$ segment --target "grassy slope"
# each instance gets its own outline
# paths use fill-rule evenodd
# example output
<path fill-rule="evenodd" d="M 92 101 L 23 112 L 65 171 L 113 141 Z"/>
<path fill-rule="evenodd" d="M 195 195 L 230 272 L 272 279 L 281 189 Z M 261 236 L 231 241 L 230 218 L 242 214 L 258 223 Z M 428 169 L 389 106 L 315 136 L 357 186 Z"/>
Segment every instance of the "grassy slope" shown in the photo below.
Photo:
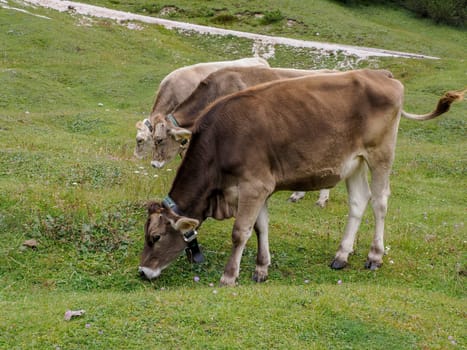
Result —
<path fill-rule="evenodd" d="M 273 259 L 268 283 L 256 287 L 249 279 L 254 268 L 255 240 L 251 241 L 242 262 L 241 288 L 214 289 L 230 249 L 228 234 L 233 221 L 217 222 L 210 220 L 203 225 L 200 237 L 209 261 L 201 266 L 188 266 L 183 256 L 154 283 L 139 281 L 135 273 L 142 242 L 145 200 L 162 197 L 169 189 L 173 171 L 154 172 L 145 161 L 133 161 L 134 123 L 149 111 L 158 82 L 175 67 L 202 61 L 228 59 L 250 55 L 251 42 L 235 39 L 178 35 L 158 27 L 146 27 L 141 31 L 132 31 L 106 20 L 95 20 L 91 26 L 79 25 L 81 18 L 40 9 L 33 11 L 51 17 L 51 21 L 2 9 L 0 13 L 0 211 L 0 302 L 4 311 L 0 323 L 0 348 L 19 348 L 153 348 L 156 343 L 162 348 L 272 348 L 389 348 L 447 348 L 453 340 L 464 347 L 467 341 L 463 326 L 465 303 L 465 154 L 465 103 L 456 105 L 448 116 L 426 123 L 402 122 L 393 177 L 385 244 L 391 247 L 381 271 L 369 272 L 362 268 L 372 235 L 372 213 L 367 213 L 349 269 L 336 272 L 326 267 L 338 244 L 346 213 L 346 195 L 342 185 L 332 192 L 329 206 L 324 211 L 314 207 L 315 194 L 311 194 L 299 205 L 285 203 L 288 193 L 279 193 L 271 199 L 271 247 Z M 442 91 L 465 86 L 466 33 L 416 20 L 404 12 L 378 8 L 345 9 L 333 3 L 319 2 L 282 2 L 281 12 L 306 24 L 293 30 L 280 23 L 264 27 L 255 22 L 230 23 L 231 27 L 276 34 L 416 52 L 443 57 L 438 61 L 387 59 L 369 63 L 391 69 L 406 85 L 406 110 L 424 112 L 431 108 Z M 317 63 L 313 54 L 278 47 L 272 66 L 311 67 Z M 86 316 L 68 323 L 61 320 L 65 309 L 86 309 Z M 264 12 L 260 2 L 239 2 L 238 8 Z M 22 250 L 21 243 L 30 237 L 39 240 L 38 250 Z M 198 9 L 196 2 L 175 1 L 181 7 Z M 216 7 L 235 12 L 229 6 L 216 0 Z M 210 23 L 209 19 L 193 16 L 189 20 Z M 110 6 L 131 9 L 114 1 Z M 200 276 L 201 282 L 193 283 L 193 275 Z"/>

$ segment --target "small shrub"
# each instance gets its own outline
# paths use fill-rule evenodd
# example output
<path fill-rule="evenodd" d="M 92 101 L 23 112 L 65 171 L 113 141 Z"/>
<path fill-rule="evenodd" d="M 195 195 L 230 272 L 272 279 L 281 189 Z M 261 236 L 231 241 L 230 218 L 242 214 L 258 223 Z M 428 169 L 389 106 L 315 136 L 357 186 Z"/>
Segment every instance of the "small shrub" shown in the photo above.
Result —
<path fill-rule="evenodd" d="M 432 19 L 437 23 L 442 23 L 462 27 L 464 27 L 467 19 L 467 11 L 466 0 L 375 0 L 371 1 L 367 0 L 335 0 L 336 2 L 351 6 L 359 6 L 363 5 L 367 6 L 384 4 L 387 5 L 392 5 L 397 4 L 413 12 L 418 16 Z"/>
<path fill-rule="evenodd" d="M 275 23 L 281 21 L 284 17 L 281 12 L 280 10 L 275 10 L 271 11 L 268 11 L 264 12 L 264 16 L 261 19 L 261 24 L 265 25 Z"/>
<path fill-rule="evenodd" d="M 206 17 L 206 18 L 215 16 L 216 12 L 217 11 L 213 9 L 208 7 L 195 7 L 197 8 L 190 9 L 185 12 L 187 17 L 189 18 L 193 18 L 202 17 L 200 18 Z"/>
<path fill-rule="evenodd" d="M 224 13 L 220 13 L 214 16 L 211 21 L 218 24 L 228 24 L 234 22 L 236 19 L 237 18 L 233 15 L 228 13 L 222 12 Z"/>
<path fill-rule="evenodd" d="M 465 0 L 410 0 L 401 3 L 402 5 L 415 12 L 419 16 L 431 18 L 437 23 L 444 23 L 459 26 L 465 26 L 467 14 L 466 8 L 467 8 Z"/>

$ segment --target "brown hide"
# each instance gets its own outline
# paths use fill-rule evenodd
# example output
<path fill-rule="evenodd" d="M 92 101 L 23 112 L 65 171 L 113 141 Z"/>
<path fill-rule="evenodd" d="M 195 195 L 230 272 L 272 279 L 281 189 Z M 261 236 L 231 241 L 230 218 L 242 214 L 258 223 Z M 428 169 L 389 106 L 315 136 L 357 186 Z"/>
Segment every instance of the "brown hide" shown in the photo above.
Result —
<path fill-rule="evenodd" d="M 177 121 L 180 127 L 191 129 L 204 108 L 219 98 L 245 89 L 263 83 L 283 79 L 312 75 L 339 72 L 332 70 L 306 70 L 275 68 L 271 68 L 257 66 L 253 67 L 229 67 L 221 69 L 212 73 L 203 80 L 190 95 L 173 110 L 173 114 Z"/>
<path fill-rule="evenodd" d="M 262 66 L 269 67 L 267 61 L 261 58 L 255 57 L 229 61 L 209 62 L 197 64 L 180 68 L 172 72 L 164 78 L 160 84 L 158 92 L 152 110 L 151 115 L 158 113 L 165 115 L 171 112 L 175 107 L 189 96 L 201 81 L 211 73 L 228 66 Z"/>
<path fill-rule="evenodd" d="M 285 80 L 260 85 L 226 97 L 217 101 L 205 111 L 195 128 L 186 157 L 178 172 L 170 194 L 177 202 L 182 203 L 199 219 L 206 213 L 217 212 L 214 208 L 207 208 L 207 203 L 217 203 L 209 198 L 219 196 L 226 187 L 246 181 L 253 181 L 270 193 L 279 190 L 313 190 L 332 187 L 345 177 L 345 163 L 356 157 L 360 157 L 378 167 L 379 156 L 368 158 L 378 150 L 385 164 L 392 162 L 396 135 L 403 95 L 403 86 L 386 71 L 363 70 L 320 76 L 315 76 Z"/>
<path fill-rule="evenodd" d="M 142 158 L 149 154 L 154 148 L 154 142 L 151 131 L 154 131 L 155 120 L 155 116 L 159 114 L 165 116 L 172 111 L 175 107 L 189 96 L 201 81 L 211 73 L 222 68 L 232 66 L 258 66 L 269 67 L 267 61 L 259 57 L 252 57 L 229 61 L 208 62 L 182 67 L 173 71 L 164 78 L 160 84 L 152 110 L 149 119 L 149 126 L 143 125 L 143 128 L 148 130 L 149 135 L 146 135 L 145 129 L 143 134 L 137 125 L 136 147 L 134 151 L 135 157 Z"/>
<path fill-rule="evenodd" d="M 162 166 L 167 162 L 173 159 L 177 154 L 182 153 L 185 149 L 185 143 L 190 136 L 182 137 L 173 134 L 181 131 L 180 128 L 187 129 L 182 132 L 190 133 L 187 131 L 192 129 L 197 119 L 202 113 L 203 109 L 218 98 L 237 92 L 258 84 L 282 79 L 335 72 L 330 70 L 319 70 L 315 71 L 305 70 L 274 68 L 267 68 L 259 66 L 253 67 L 229 67 L 221 69 L 212 73 L 200 83 L 190 96 L 181 103 L 173 110 L 172 114 L 176 121 L 176 127 L 164 114 L 158 113 L 152 116 L 152 123 L 154 127 L 153 137 L 155 142 L 153 156 L 153 166 L 158 167 Z"/>
<path fill-rule="evenodd" d="M 270 262 L 268 227 L 267 200 L 272 193 L 279 190 L 313 190 L 331 187 L 345 179 L 349 196 L 349 213 L 342 240 L 331 266 L 336 269 L 345 267 L 367 204 L 370 199 L 375 219 L 375 232 L 365 267 L 375 270 L 382 265 L 384 250 L 384 224 L 390 192 L 389 177 L 393 161 L 400 116 L 417 120 L 428 120 L 446 112 L 452 102 L 464 98 L 460 93 L 446 94 L 440 101 L 435 111 L 425 115 L 410 114 L 402 111 L 403 87 L 388 71 L 358 70 L 349 72 L 281 80 L 256 86 L 219 99 L 205 109 L 195 126 L 187 153 L 177 173 L 169 193 L 170 202 L 176 203 L 176 211 L 166 206 L 159 215 L 149 214 L 147 226 L 147 237 L 158 236 L 159 240 L 152 244 L 146 239 L 139 272 L 150 279 L 157 277 L 165 266 L 183 251 L 180 227 L 195 228 L 209 216 L 221 219 L 236 216 L 232 231 L 233 248 L 221 279 L 221 284 L 234 286 L 239 275 L 242 254 L 254 226 L 257 235 L 258 249 L 254 279 L 259 282 L 267 279 Z M 367 180 L 367 169 L 371 172 L 371 185 Z"/>

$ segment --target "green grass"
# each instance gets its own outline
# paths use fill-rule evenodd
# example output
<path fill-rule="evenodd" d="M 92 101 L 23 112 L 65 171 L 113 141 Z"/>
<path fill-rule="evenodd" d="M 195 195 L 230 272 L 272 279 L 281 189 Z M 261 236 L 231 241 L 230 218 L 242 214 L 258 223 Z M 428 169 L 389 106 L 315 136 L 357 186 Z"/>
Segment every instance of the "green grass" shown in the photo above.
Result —
<path fill-rule="evenodd" d="M 6 301 L 3 308 L 9 316 L 5 328 L 5 348 L 54 348 L 58 346 L 66 349 L 95 348 L 180 348 L 237 349 L 252 348 L 259 349 L 282 348 L 327 349 L 384 349 L 393 348 L 410 349 L 417 348 L 417 343 L 428 348 L 447 347 L 450 339 L 462 340 L 462 334 L 453 332 L 453 328 L 462 326 L 460 309 L 463 304 L 453 301 L 446 301 L 443 295 L 431 292 L 424 292 L 403 288 L 384 288 L 368 284 L 344 283 L 340 285 L 300 286 L 277 286 L 263 285 L 221 289 L 204 285 L 202 280 L 195 286 L 189 282 L 187 287 L 154 291 L 150 290 L 122 293 L 111 292 L 81 293 L 40 293 L 34 297 L 26 296 L 20 302 L 13 300 Z M 77 308 L 86 307 L 86 314 L 69 322 L 63 321 L 62 310 L 71 306 Z M 445 339 L 440 345 L 431 333 L 434 328 Z M 373 295 L 384 292 L 386 300 L 375 302 Z M 415 334 L 414 330 L 426 335 L 422 338 Z M 31 331 L 30 324 L 41 325 Z M 19 333 L 24 334 L 19 340 L 14 336 Z M 451 324 L 456 315 L 459 320 Z"/>
<path fill-rule="evenodd" d="M 259 286 L 250 279 L 255 266 L 256 242 L 252 237 L 243 257 L 238 288 L 219 288 L 217 284 L 230 251 L 230 233 L 233 221 L 206 220 L 199 233 L 207 261 L 201 265 L 189 265 L 183 255 L 154 282 L 141 281 L 136 274 L 142 245 L 146 201 L 161 198 L 168 192 L 179 160 L 164 170 L 151 170 L 149 162 L 132 158 L 136 123 L 149 113 L 159 81 L 174 68 L 203 61 L 232 59 L 251 55 L 252 42 L 244 39 L 183 34 L 144 24 L 142 30 L 132 30 L 108 20 L 92 19 L 91 26 L 83 25 L 82 17 L 48 10 L 27 8 L 31 12 L 48 16 L 50 20 L 2 8 L 0 15 L 0 302 L 0 348 L 11 349 L 137 349 L 220 349 L 270 348 L 333 349 L 441 349 L 466 347 L 465 322 L 467 265 L 465 215 L 466 162 L 465 103 L 455 104 L 447 115 L 424 124 L 402 120 L 392 178 L 392 192 L 386 226 L 384 267 L 372 273 L 363 267 L 372 237 L 373 221 L 371 210 L 367 210 L 348 269 L 333 272 L 328 266 L 338 246 L 347 213 L 345 187 L 341 184 L 332 193 L 327 209 L 315 208 L 316 193 L 309 193 L 303 201 L 293 205 L 286 202 L 289 193 L 277 193 L 270 200 L 270 239 L 272 258 L 269 281 Z M 375 59 L 365 62 L 338 56 L 323 58 L 318 52 L 277 46 L 270 62 L 273 67 L 319 68 L 345 65 L 389 68 L 406 86 L 405 110 L 422 114 L 431 110 L 444 90 L 465 88 L 466 32 L 414 18 L 407 12 L 393 8 L 369 7 L 345 8 L 333 2 L 270 1 L 211 2 L 181 1 L 170 2 L 182 10 L 171 14 L 171 18 L 262 33 L 399 50 L 439 56 L 441 60 Z M 96 4 L 137 12 L 148 4 L 144 2 L 92 1 Z M 67 322 L 62 319 L 66 309 L 86 309 L 86 314 Z M 21 246 L 23 241 L 34 238 L 39 242 L 36 250 Z M 222 13 L 233 20 L 215 23 L 214 18 Z M 269 11 L 266 22 L 250 14 Z M 152 2 L 152 8 L 163 8 L 168 3 Z M 297 23 L 289 28 L 285 19 L 294 19 Z"/>

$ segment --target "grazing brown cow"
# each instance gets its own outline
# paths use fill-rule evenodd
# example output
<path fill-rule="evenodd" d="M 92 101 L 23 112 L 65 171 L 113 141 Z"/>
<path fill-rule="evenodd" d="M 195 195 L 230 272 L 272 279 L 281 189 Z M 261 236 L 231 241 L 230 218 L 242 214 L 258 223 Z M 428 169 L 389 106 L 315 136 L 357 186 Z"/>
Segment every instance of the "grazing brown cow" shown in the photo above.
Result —
<path fill-rule="evenodd" d="M 403 85 L 386 70 L 358 70 L 348 72 L 283 80 L 259 85 L 219 99 L 204 111 L 194 130 L 187 153 L 177 173 L 168 196 L 162 203 L 151 203 L 145 229 L 145 242 L 139 269 L 140 274 L 150 279 L 155 278 L 187 247 L 196 260 L 200 260 L 195 231 L 206 218 L 222 219 L 235 217 L 232 233 L 233 248 L 221 279 L 222 285 L 234 285 L 239 274 L 240 262 L 243 250 L 254 228 L 258 237 L 258 248 L 254 280 L 259 282 L 267 279 L 270 260 L 268 237 L 267 199 L 277 190 L 315 190 L 334 187 L 341 179 L 346 181 L 349 198 L 349 213 L 342 241 L 331 265 L 335 270 L 346 266 L 367 202 L 371 202 L 375 219 L 375 233 L 365 266 L 371 270 L 382 266 L 384 226 L 389 194 L 389 176 L 393 162 L 400 116 L 415 120 L 429 120 L 446 112 L 453 101 L 463 99 L 462 93 L 447 93 L 439 100 L 436 110 L 424 115 L 409 114 L 402 110 L 404 91 Z M 371 185 L 367 180 L 367 170 L 371 171 Z"/>
<path fill-rule="evenodd" d="M 137 132 L 136 137 L 136 144 L 134 154 L 137 158 L 142 158 L 151 152 L 154 146 L 152 135 L 153 130 L 152 125 L 152 116 L 158 113 L 166 115 L 172 111 L 175 107 L 189 96 L 201 81 L 211 73 L 222 68 L 233 66 L 258 66 L 269 67 L 268 63 L 265 59 L 258 57 L 253 57 L 229 61 L 209 62 L 197 64 L 180 68 L 172 72 L 164 78 L 160 84 L 155 102 L 152 109 L 150 118 L 136 123 Z"/>
<path fill-rule="evenodd" d="M 166 115 L 162 113 L 153 114 L 152 123 L 154 129 L 153 136 L 155 143 L 155 149 L 153 153 L 153 161 L 150 163 L 156 168 L 160 168 L 180 154 L 186 149 L 186 144 L 182 141 L 188 141 L 191 136 L 191 132 L 202 110 L 217 99 L 226 95 L 243 90 L 249 87 L 263 83 L 282 79 L 293 78 L 326 73 L 335 73 L 339 71 L 331 70 L 305 70 L 261 67 L 260 65 L 253 67 L 229 67 L 221 69 L 212 73 L 199 83 L 195 90 L 169 114 Z"/>
<path fill-rule="evenodd" d="M 258 84 L 277 80 L 319 74 L 336 73 L 336 70 L 306 70 L 275 68 L 269 68 L 258 66 L 252 67 L 229 67 L 221 69 L 212 73 L 201 82 L 188 98 L 176 107 L 170 114 L 166 115 L 159 113 L 153 116 L 152 123 L 154 129 L 153 138 L 155 143 L 153 153 L 152 167 L 161 168 L 179 154 L 183 154 L 186 149 L 191 136 L 191 132 L 201 111 L 212 102 L 219 98 L 232 93 L 237 92 Z M 323 189 L 316 204 L 323 208 L 329 198 L 329 190 Z M 304 192 L 294 192 L 288 200 L 295 202 L 304 197 Z"/>

